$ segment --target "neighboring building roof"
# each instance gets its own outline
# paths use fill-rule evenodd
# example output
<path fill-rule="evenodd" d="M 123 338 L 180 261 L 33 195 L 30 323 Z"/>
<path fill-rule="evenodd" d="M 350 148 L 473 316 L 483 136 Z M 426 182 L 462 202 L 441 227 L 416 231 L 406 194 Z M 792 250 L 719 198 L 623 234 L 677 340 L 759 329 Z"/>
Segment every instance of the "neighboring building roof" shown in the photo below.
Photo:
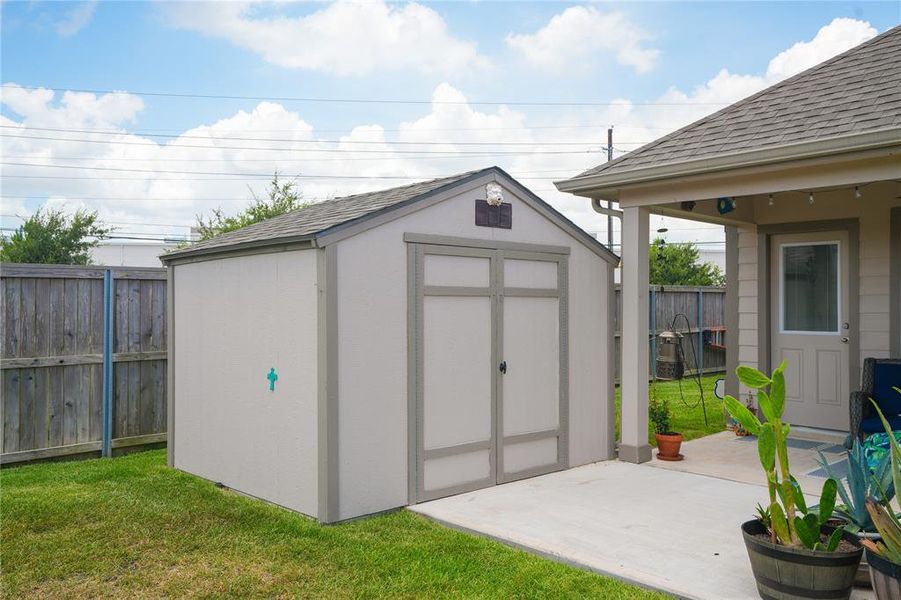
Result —
<path fill-rule="evenodd" d="M 619 258 L 594 238 L 519 183 L 497 166 L 389 189 L 342 197 L 313 204 L 288 213 L 195 243 L 186 248 L 167 253 L 160 258 L 164 262 L 179 258 L 202 254 L 214 254 L 244 247 L 258 247 L 311 240 L 345 226 L 351 225 L 426 199 L 453 187 L 492 173 L 499 175 L 518 187 L 530 200 L 537 203 L 547 217 L 558 222 L 572 235 L 612 262 L 618 262 Z"/>
<path fill-rule="evenodd" d="M 810 142 L 901 127 L 901 25 L 845 52 L 616 159 L 588 170 L 565 182 L 560 182 L 559 188 L 571 191 L 579 179 L 643 170 L 669 164 L 805 142 Z"/>

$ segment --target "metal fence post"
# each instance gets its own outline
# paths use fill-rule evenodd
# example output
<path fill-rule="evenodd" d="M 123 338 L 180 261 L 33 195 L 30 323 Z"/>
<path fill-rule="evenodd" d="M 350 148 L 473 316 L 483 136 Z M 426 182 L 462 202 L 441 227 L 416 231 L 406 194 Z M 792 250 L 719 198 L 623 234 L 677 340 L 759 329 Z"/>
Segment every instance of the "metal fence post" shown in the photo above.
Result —
<path fill-rule="evenodd" d="M 703 342 L 704 332 L 704 316 L 703 293 L 703 289 L 698 289 L 698 350 L 697 357 L 698 365 L 695 365 L 701 377 L 704 373 L 704 346 Z"/>
<path fill-rule="evenodd" d="M 110 457 L 112 453 L 112 419 L 113 351 L 113 277 L 111 269 L 106 269 L 104 273 L 104 283 L 103 324 L 104 332 L 103 355 L 102 413 L 102 457 Z"/>

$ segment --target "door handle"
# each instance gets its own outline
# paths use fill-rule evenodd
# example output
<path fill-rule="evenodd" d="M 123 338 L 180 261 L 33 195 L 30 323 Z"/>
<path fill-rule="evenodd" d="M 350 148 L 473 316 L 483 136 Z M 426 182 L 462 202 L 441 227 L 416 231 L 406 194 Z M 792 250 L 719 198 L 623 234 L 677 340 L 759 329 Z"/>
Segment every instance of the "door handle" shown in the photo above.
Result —
<path fill-rule="evenodd" d="M 841 342 L 845 344 L 849 343 L 849 338 L 847 337 L 842 337 L 840 340 Z"/>
<path fill-rule="evenodd" d="M 507 370 L 507 365 L 506 361 L 502 361 L 499 366 L 499 370 L 502 374 L 506 374 Z"/>

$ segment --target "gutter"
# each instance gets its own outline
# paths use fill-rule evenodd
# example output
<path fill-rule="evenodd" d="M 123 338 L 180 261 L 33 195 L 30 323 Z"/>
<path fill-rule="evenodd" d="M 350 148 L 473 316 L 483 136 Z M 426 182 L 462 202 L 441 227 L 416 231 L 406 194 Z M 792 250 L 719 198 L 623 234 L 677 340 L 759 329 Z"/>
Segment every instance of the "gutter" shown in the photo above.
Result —
<path fill-rule="evenodd" d="M 615 195 L 619 188 L 629 185 L 729 170 L 819 157 L 845 153 L 896 147 L 895 151 L 901 151 L 901 127 L 891 128 L 832 137 L 825 139 L 782 145 L 668 163 L 647 167 L 577 177 L 566 180 L 554 182 L 559 191 L 582 195 Z"/>

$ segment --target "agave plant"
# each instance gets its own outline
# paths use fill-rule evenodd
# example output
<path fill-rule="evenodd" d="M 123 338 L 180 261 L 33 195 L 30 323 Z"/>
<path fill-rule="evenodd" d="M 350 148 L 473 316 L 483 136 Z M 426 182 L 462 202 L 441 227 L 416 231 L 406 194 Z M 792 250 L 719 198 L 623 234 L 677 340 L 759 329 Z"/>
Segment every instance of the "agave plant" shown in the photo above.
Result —
<path fill-rule="evenodd" d="M 865 545 L 893 563 L 901 565 L 901 521 L 892 509 L 890 503 L 882 504 L 873 498 L 869 498 L 865 504 L 876 528 L 882 537 L 881 541 L 862 540 Z M 891 444 L 891 466 L 892 478 L 895 490 L 901 489 L 901 446 L 893 435 L 891 427 L 876 402 L 871 399 L 887 433 Z M 901 510 L 901 500 L 896 496 L 895 500 Z M 894 387 L 895 391 L 901 394 L 901 389 Z"/>
<path fill-rule="evenodd" d="M 847 456 L 848 473 L 846 485 L 838 485 L 838 493 L 843 503 L 835 507 L 834 515 L 848 522 L 846 529 L 854 533 L 875 531 L 875 527 L 866 505 L 867 498 L 873 498 L 878 504 L 888 504 L 895 494 L 891 468 L 891 454 L 885 454 L 880 460 L 874 470 L 871 471 L 863 448 L 856 439 Z M 841 477 L 837 476 L 823 454 L 818 451 L 818 461 L 830 478 L 840 482 Z"/>
<path fill-rule="evenodd" d="M 817 510 L 809 510 L 801 488 L 796 479 L 791 475 L 788 457 L 787 440 L 791 425 L 782 422 L 785 402 L 785 381 L 784 377 L 785 361 L 769 377 L 756 369 L 740 365 L 736 371 L 739 379 L 744 385 L 757 390 L 757 400 L 766 420 L 762 422 L 746 407 L 734 397 L 726 396 L 724 403 L 730 414 L 747 430 L 758 437 L 758 452 L 761 464 L 766 474 L 770 502 L 768 507 L 759 507 L 758 512 L 764 525 L 769 530 L 772 542 L 793 547 L 805 547 L 812 550 L 833 551 L 839 546 L 843 532 L 843 527 L 836 528 L 825 543 L 820 538 L 821 527 L 831 517 L 835 507 L 837 484 L 835 479 L 829 477 L 824 484 Z"/>

